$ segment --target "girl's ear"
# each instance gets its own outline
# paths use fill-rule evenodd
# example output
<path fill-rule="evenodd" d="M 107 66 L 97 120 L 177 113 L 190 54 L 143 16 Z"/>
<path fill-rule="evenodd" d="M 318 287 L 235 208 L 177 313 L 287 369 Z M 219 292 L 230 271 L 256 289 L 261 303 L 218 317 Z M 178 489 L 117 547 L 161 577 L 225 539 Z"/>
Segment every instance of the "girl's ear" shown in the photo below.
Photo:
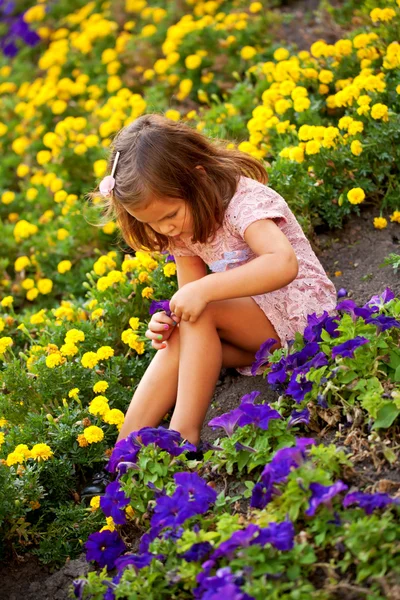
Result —
<path fill-rule="evenodd" d="M 198 165 L 194 168 L 202 170 L 205 174 L 206 172 L 203 166 L 199 165 Z"/>

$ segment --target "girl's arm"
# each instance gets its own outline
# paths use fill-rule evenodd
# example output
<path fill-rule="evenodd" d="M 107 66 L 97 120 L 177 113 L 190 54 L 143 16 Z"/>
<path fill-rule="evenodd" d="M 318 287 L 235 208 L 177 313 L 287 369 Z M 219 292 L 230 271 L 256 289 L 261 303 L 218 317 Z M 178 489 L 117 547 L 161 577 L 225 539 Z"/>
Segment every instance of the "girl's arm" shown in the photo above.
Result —
<path fill-rule="evenodd" d="M 298 263 L 296 255 L 287 237 L 271 219 L 264 219 L 252 223 L 246 230 L 244 236 L 245 241 L 258 257 L 244 265 L 219 273 L 213 273 L 204 278 L 200 283 L 206 302 L 256 295 L 273 291 L 286 286 L 298 276 Z"/>
<path fill-rule="evenodd" d="M 182 256 L 180 257 L 175 257 L 177 269 L 178 287 L 181 288 L 186 284 L 195 281 L 204 277 L 207 273 L 206 266 L 204 262 L 200 257 L 196 256 Z"/>

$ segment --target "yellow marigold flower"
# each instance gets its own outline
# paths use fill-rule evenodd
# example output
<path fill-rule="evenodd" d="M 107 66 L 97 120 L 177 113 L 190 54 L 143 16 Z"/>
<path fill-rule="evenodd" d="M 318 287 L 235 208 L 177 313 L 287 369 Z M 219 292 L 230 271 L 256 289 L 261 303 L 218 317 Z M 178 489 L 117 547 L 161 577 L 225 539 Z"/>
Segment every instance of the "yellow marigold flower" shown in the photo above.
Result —
<path fill-rule="evenodd" d="M 45 319 L 46 309 L 41 309 L 40 311 L 36 313 L 31 315 L 30 319 L 30 323 L 34 325 L 44 323 L 45 321 Z"/>
<path fill-rule="evenodd" d="M 364 124 L 360 121 L 354 121 L 349 125 L 348 129 L 348 133 L 352 136 L 362 132 L 364 128 Z"/>
<path fill-rule="evenodd" d="M 294 102 L 294 108 L 295 112 L 303 112 L 309 108 L 311 103 L 308 97 L 298 97 Z"/>
<path fill-rule="evenodd" d="M 92 512 L 100 508 L 100 497 L 99 495 L 91 498 L 90 503 L 90 505 Z"/>
<path fill-rule="evenodd" d="M 0 427 L 4 427 L 7 423 L 7 421 L 4 417 L 0 417 Z"/>
<path fill-rule="evenodd" d="M 306 143 L 306 149 L 305 147 L 306 154 L 310 155 L 319 153 L 321 146 L 320 142 L 319 142 L 315 140 L 311 140 Z"/>
<path fill-rule="evenodd" d="M 132 317 L 129 319 L 129 323 L 130 327 L 134 330 L 137 330 L 139 327 L 140 322 L 138 317 Z"/>
<path fill-rule="evenodd" d="M 91 320 L 95 320 L 100 318 L 104 313 L 104 309 L 102 308 L 98 308 L 91 313 L 90 318 Z"/>
<path fill-rule="evenodd" d="M 1 306 L 6 308 L 7 307 L 12 306 L 14 300 L 12 296 L 5 296 L 1 301 Z"/>
<path fill-rule="evenodd" d="M 114 349 L 109 346 L 101 346 L 97 351 L 97 355 L 99 359 L 100 360 L 104 360 L 114 356 Z"/>
<path fill-rule="evenodd" d="M 5 434 L 2 432 L 0 432 L 0 447 L 4 444 L 5 438 Z"/>
<path fill-rule="evenodd" d="M 37 283 L 37 287 L 40 293 L 45 295 L 51 293 L 53 287 L 53 283 L 51 279 L 47 278 L 42 278 L 44 279 L 39 279 Z"/>
<path fill-rule="evenodd" d="M 106 290 L 113 285 L 113 282 L 110 280 L 108 276 L 103 276 L 98 279 L 96 286 L 98 291 L 102 292 Z"/>
<path fill-rule="evenodd" d="M 102 227 L 102 230 L 105 234 L 110 235 L 114 232 L 117 226 L 115 222 L 111 221 Z"/>
<path fill-rule="evenodd" d="M 358 140 L 354 140 L 351 144 L 351 151 L 353 155 L 358 156 L 361 154 L 363 149 L 362 146 L 361 142 Z"/>
<path fill-rule="evenodd" d="M 281 47 L 277 49 L 276 49 L 273 54 L 274 59 L 279 62 L 285 60 L 289 58 L 290 54 L 288 50 L 285 48 Z"/>
<path fill-rule="evenodd" d="M 42 461 L 48 460 L 54 454 L 50 447 L 46 444 L 44 443 L 40 443 L 34 445 L 31 450 L 32 459 L 33 458 L 39 462 Z"/>
<path fill-rule="evenodd" d="M 352 117 L 348 116 L 344 116 L 339 120 L 338 125 L 339 129 L 347 130 L 349 127 L 353 122 L 353 121 Z"/>
<path fill-rule="evenodd" d="M 97 353 L 93 352 L 88 352 L 84 353 L 81 359 L 81 364 L 86 368 L 94 368 L 97 364 L 99 360 Z"/>
<path fill-rule="evenodd" d="M 9 467 L 19 463 L 23 463 L 24 461 L 24 456 L 22 453 L 15 451 L 7 455 L 6 463 Z"/>
<path fill-rule="evenodd" d="M 375 217 L 373 221 L 373 224 L 375 228 L 380 229 L 386 228 L 388 223 L 386 219 L 387 218 L 379 217 Z"/>
<path fill-rule="evenodd" d="M 363 189 L 359 187 L 355 187 L 357 188 L 352 188 L 347 194 L 348 201 L 352 204 L 358 204 L 362 202 L 365 198 L 365 193 Z"/>
<path fill-rule="evenodd" d="M 78 395 L 80 390 L 78 389 L 80 388 L 72 388 L 68 393 L 68 397 L 72 398 L 76 398 Z"/>
<path fill-rule="evenodd" d="M 89 407 L 89 412 L 94 415 L 99 415 L 103 417 L 110 409 L 108 403 L 108 399 L 104 396 L 97 396 L 90 402 Z"/>
<path fill-rule="evenodd" d="M 123 424 L 124 420 L 124 414 L 121 410 L 117 409 L 111 409 L 103 415 L 103 420 L 107 423 L 113 425 L 121 426 Z"/>
<path fill-rule="evenodd" d="M 69 236 L 69 232 L 64 228 L 59 228 L 57 231 L 57 238 L 59 241 L 63 241 L 65 239 Z"/>
<path fill-rule="evenodd" d="M 57 269 L 60 274 L 63 274 L 71 269 L 72 265 L 71 261 L 67 260 L 64 260 L 59 262 L 57 268 Z"/>
<path fill-rule="evenodd" d="M 109 386 L 108 382 L 103 380 L 99 380 L 92 388 L 95 393 L 101 393 L 107 390 Z"/>
<path fill-rule="evenodd" d="M 137 340 L 132 347 L 139 355 L 143 354 L 145 350 L 145 346 L 143 341 L 138 342 Z"/>
<path fill-rule="evenodd" d="M 100 532 L 107 530 L 112 532 L 115 531 L 115 524 L 112 517 L 106 517 L 106 523 L 108 524 L 101 529 L 100 528 Z"/>
<path fill-rule="evenodd" d="M 328 70 L 322 69 L 319 74 L 319 80 L 321 83 L 328 84 L 332 82 L 334 78 L 334 76 L 332 72 Z"/>
<path fill-rule="evenodd" d="M 377 103 L 372 106 L 371 111 L 371 117 L 376 120 L 377 120 L 381 119 L 386 122 L 389 120 L 388 113 L 388 107 L 385 105 L 381 103 Z"/>
<path fill-rule="evenodd" d="M 124 342 L 122 343 L 129 344 L 130 348 L 134 348 L 134 344 L 138 338 L 138 335 L 131 329 L 126 329 L 128 330 L 124 330 L 121 334 L 121 340 Z"/>
<path fill-rule="evenodd" d="M 7 336 L 5 337 L 1 337 L 0 340 L 0 356 L 1 356 L 6 353 L 7 348 L 11 347 L 13 344 L 12 338 Z"/>
<path fill-rule="evenodd" d="M 5 323 L 4 319 L 0 317 L 0 332 L 2 332 L 3 331 L 5 327 Z"/>
<path fill-rule="evenodd" d="M 86 340 L 85 339 L 85 335 L 83 331 L 74 328 L 69 330 L 68 330 L 65 336 L 64 341 L 66 343 L 75 343 Z"/>
<path fill-rule="evenodd" d="M 64 364 L 65 360 L 66 360 L 59 351 L 51 354 L 46 357 L 46 366 L 49 368 L 54 368 L 57 366 Z"/>
<path fill-rule="evenodd" d="M 15 198 L 15 193 L 11 191 L 6 191 L 2 193 L 1 199 L 2 203 L 6 205 L 7 205 L 13 202 Z"/>
<path fill-rule="evenodd" d="M 138 278 L 140 283 L 144 283 L 149 281 L 149 276 L 148 272 L 144 271 L 143 271 L 139 273 Z"/>
<path fill-rule="evenodd" d="M 396 15 L 396 13 L 394 9 L 390 8 L 384 8 L 382 9 L 378 8 L 374 8 L 370 13 L 370 17 L 373 22 L 377 22 L 381 21 L 384 22 L 388 22 L 392 20 Z"/>
<path fill-rule="evenodd" d="M 14 268 L 16 272 L 18 272 L 22 271 L 26 267 L 31 265 L 31 262 L 28 256 L 21 256 L 16 259 L 16 260 L 14 264 Z"/>
<path fill-rule="evenodd" d="M 142 294 L 141 294 L 143 298 L 147 298 L 147 299 L 151 298 L 154 292 L 154 289 L 151 287 L 146 287 L 142 290 Z"/>
<path fill-rule="evenodd" d="M 198 68 L 201 64 L 202 61 L 201 57 L 195 54 L 194 54 L 187 56 L 185 60 L 185 65 L 187 69 L 192 70 Z"/>
<path fill-rule="evenodd" d="M 85 437 L 84 434 L 80 434 L 77 436 L 77 440 L 80 447 L 86 447 L 88 446 L 88 442 Z"/>
<path fill-rule="evenodd" d="M 133 508 L 131 507 L 133 506 L 128 505 L 125 510 L 125 513 L 128 518 L 131 519 L 134 517 L 135 513 Z"/>
<path fill-rule="evenodd" d="M 248 45 L 242 48 L 240 52 L 241 58 L 245 60 L 250 60 L 257 54 L 257 50 L 253 47 Z"/>
<path fill-rule="evenodd" d="M 14 451 L 20 453 L 23 455 L 25 460 L 31 458 L 32 455 L 31 452 L 26 444 L 21 444 L 17 445 Z"/>
<path fill-rule="evenodd" d="M 176 264 L 173 262 L 169 262 L 164 266 L 163 270 L 164 274 L 166 277 L 170 277 L 176 274 Z"/>
<path fill-rule="evenodd" d="M 26 297 L 29 301 L 33 301 L 38 295 L 39 294 L 39 290 L 37 288 L 33 287 L 27 291 Z"/>
<path fill-rule="evenodd" d="M 89 444 L 94 443 L 101 442 L 104 438 L 104 434 L 103 430 L 99 427 L 95 426 L 91 425 L 93 426 L 86 427 L 83 432 L 83 435 L 86 440 Z"/>
<path fill-rule="evenodd" d="M 397 210 L 396 209 L 390 217 L 390 221 L 392 222 L 395 222 L 400 223 L 400 211 Z"/>

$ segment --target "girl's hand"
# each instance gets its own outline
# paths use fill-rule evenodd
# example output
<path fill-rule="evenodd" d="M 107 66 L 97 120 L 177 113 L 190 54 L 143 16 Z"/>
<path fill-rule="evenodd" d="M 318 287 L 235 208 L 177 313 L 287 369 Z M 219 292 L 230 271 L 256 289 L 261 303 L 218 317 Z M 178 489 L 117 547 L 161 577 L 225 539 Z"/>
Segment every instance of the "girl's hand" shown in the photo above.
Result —
<path fill-rule="evenodd" d="M 153 314 L 148 326 L 145 336 L 152 341 L 151 346 L 157 350 L 164 349 L 167 345 L 166 343 L 180 319 L 175 316 L 172 318 L 167 316 L 165 311 L 161 311 Z"/>
<path fill-rule="evenodd" d="M 170 301 L 170 309 L 176 316 L 185 321 L 195 322 L 209 303 L 204 294 L 203 288 L 197 280 L 186 284 L 173 295 Z"/>

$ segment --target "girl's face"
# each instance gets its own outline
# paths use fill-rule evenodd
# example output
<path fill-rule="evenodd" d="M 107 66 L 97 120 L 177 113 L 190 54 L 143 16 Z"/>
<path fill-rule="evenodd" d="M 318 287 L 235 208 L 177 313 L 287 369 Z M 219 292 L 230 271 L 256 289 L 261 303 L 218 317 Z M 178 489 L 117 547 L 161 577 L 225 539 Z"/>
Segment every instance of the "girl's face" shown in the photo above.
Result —
<path fill-rule="evenodd" d="M 126 211 L 140 222 L 148 224 L 152 229 L 158 233 L 166 236 L 179 238 L 193 235 L 192 225 L 192 221 L 189 208 L 186 202 L 180 198 L 167 198 L 162 200 L 154 200 L 145 208 L 136 208 L 132 210 L 125 206 Z"/>

